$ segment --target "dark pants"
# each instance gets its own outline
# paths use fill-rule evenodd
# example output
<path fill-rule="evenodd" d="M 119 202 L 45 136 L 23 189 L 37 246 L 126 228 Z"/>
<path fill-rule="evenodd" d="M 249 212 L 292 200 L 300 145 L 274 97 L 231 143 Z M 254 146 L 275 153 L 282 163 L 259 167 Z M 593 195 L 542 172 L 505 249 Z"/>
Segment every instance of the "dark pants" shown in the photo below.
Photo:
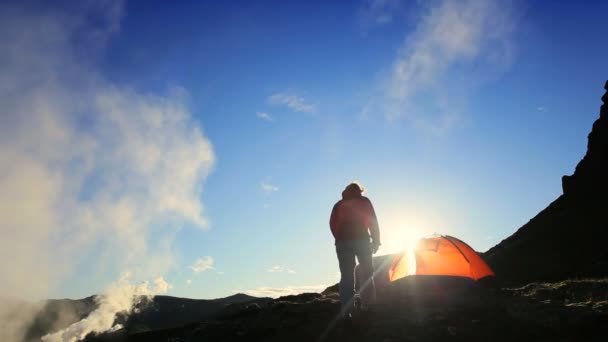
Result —
<path fill-rule="evenodd" d="M 353 298 L 355 293 L 355 274 L 356 258 L 360 265 L 360 278 L 358 279 L 361 283 L 357 285 L 362 305 L 367 306 L 375 303 L 376 297 L 373 275 L 372 252 L 369 239 L 366 240 L 356 240 L 336 241 L 336 250 L 341 274 L 340 287 L 340 297 L 342 308 L 342 314 L 346 315 L 351 312 L 354 302 Z"/>

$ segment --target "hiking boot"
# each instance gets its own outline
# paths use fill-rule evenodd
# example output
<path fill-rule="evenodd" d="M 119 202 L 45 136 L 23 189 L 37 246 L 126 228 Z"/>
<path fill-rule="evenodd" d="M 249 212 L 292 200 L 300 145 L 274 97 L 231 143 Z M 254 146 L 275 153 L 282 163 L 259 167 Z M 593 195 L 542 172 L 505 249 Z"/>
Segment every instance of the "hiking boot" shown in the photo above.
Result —
<path fill-rule="evenodd" d="M 340 319 L 340 324 L 343 331 L 344 332 L 348 333 L 352 331 L 354 325 L 353 322 L 353 316 L 350 314 L 352 313 L 348 313 Z"/>

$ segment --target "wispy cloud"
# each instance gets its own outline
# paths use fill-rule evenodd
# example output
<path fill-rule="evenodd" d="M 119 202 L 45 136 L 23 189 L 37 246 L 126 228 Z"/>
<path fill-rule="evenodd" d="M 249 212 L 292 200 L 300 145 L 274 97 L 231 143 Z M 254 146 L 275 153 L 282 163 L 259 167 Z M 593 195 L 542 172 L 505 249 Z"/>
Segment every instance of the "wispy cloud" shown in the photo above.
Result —
<path fill-rule="evenodd" d="M 276 192 L 280 189 L 278 187 L 269 183 L 263 182 L 261 184 L 261 188 L 265 193 L 269 193 Z"/>
<path fill-rule="evenodd" d="M 296 272 L 292 269 L 290 267 L 279 265 L 275 265 L 268 269 L 267 268 L 267 272 L 274 273 L 282 273 L 284 272 L 290 274 L 296 274 Z"/>
<path fill-rule="evenodd" d="M 276 287 L 258 287 L 254 289 L 248 290 L 233 290 L 234 292 L 241 293 L 245 293 L 252 296 L 261 297 L 270 297 L 275 298 L 283 296 L 300 294 L 303 293 L 319 293 L 326 289 L 329 285 L 310 285 L 306 286 L 298 286 Z"/>
<path fill-rule="evenodd" d="M 256 115 L 259 119 L 270 122 L 274 120 L 273 119 L 268 113 L 264 112 L 257 112 Z"/>
<path fill-rule="evenodd" d="M 192 280 L 191 279 L 187 279 L 186 282 L 186 283 L 188 286 L 192 284 Z"/>
<path fill-rule="evenodd" d="M 214 261 L 213 257 L 209 256 L 206 257 L 197 259 L 193 265 L 189 267 L 194 273 L 200 273 L 205 271 L 208 270 L 214 269 Z"/>
<path fill-rule="evenodd" d="M 282 105 L 286 106 L 292 110 L 300 112 L 306 112 L 311 113 L 316 110 L 315 105 L 307 102 L 301 97 L 297 95 L 289 93 L 275 93 L 277 94 L 270 95 L 267 99 L 267 103 L 271 105 Z"/>
<path fill-rule="evenodd" d="M 359 18 L 364 28 L 370 28 L 374 26 L 386 25 L 393 22 L 395 14 L 401 7 L 404 1 L 398 0 L 363 0 L 359 12 Z"/>
<path fill-rule="evenodd" d="M 544 106 L 540 106 L 536 108 L 538 110 L 536 111 L 541 111 L 541 112 L 546 110 L 546 108 Z"/>
<path fill-rule="evenodd" d="M 467 0 L 457 1 L 443 0 L 434 3 L 420 18 L 413 33 L 409 35 L 393 63 L 389 74 L 382 86 L 384 100 L 379 102 L 383 104 L 381 108 L 389 119 L 405 117 L 416 125 L 437 133 L 441 133 L 460 120 L 465 111 L 468 89 L 473 87 L 486 76 L 482 75 L 492 69 L 499 69 L 510 62 L 512 52 L 510 38 L 514 23 L 509 4 L 503 1 L 481 0 Z"/>
<path fill-rule="evenodd" d="M 275 273 L 282 272 L 283 268 L 284 267 L 280 266 L 276 265 L 278 266 L 274 266 L 267 270 L 267 272 Z"/>

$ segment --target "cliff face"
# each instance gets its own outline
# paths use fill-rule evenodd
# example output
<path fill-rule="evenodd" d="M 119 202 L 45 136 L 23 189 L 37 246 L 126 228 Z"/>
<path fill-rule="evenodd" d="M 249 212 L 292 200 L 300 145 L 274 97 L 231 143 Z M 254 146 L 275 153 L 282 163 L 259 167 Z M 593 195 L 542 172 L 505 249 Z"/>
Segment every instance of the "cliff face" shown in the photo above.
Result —
<path fill-rule="evenodd" d="M 505 284 L 523 284 L 534 281 L 553 281 L 571 278 L 590 277 L 608 277 L 608 80 L 604 87 L 607 91 L 602 98 L 603 104 L 600 110 L 600 118 L 596 120 L 588 137 L 587 151 L 583 159 L 579 162 L 573 175 L 562 177 L 563 196 L 562 195 L 512 235 L 483 254 L 484 258 Z"/>
<path fill-rule="evenodd" d="M 602 98 L 603 104 L 600 110 L 600 118 L 595 121 L 591 132 L 588 137 L 588 142 L 586 154 L 576 167 L 575 173 L 571 176 L 564 176 L 562 179 L 562 186 L 564 195 L 571 197 L 577 197 L 583 200 L 600 200 L 608 195 L 608 103 L 608 80 L 605 85 L 606 92 Z"/>

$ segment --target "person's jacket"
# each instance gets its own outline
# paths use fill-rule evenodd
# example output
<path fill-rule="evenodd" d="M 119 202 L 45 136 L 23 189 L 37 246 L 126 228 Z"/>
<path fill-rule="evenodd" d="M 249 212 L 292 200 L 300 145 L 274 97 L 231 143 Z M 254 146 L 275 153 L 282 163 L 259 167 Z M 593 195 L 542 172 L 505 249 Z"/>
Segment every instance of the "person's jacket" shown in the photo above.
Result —
<path fill-rule="evenodd" d="M 330 225 L 331 231 L 336 241 L 352 240 L 359 239 L 369 239 L 371 233 L 372 242 L 379 242 L 379 231 L 378 224 L 375 212 L 371 202 L 367 197 L 361 195 L 360 191 L 356 189 L 347 189 L 342 192 L 342 199 L 335 204 L 332 210 L 330 218 Z"/>

